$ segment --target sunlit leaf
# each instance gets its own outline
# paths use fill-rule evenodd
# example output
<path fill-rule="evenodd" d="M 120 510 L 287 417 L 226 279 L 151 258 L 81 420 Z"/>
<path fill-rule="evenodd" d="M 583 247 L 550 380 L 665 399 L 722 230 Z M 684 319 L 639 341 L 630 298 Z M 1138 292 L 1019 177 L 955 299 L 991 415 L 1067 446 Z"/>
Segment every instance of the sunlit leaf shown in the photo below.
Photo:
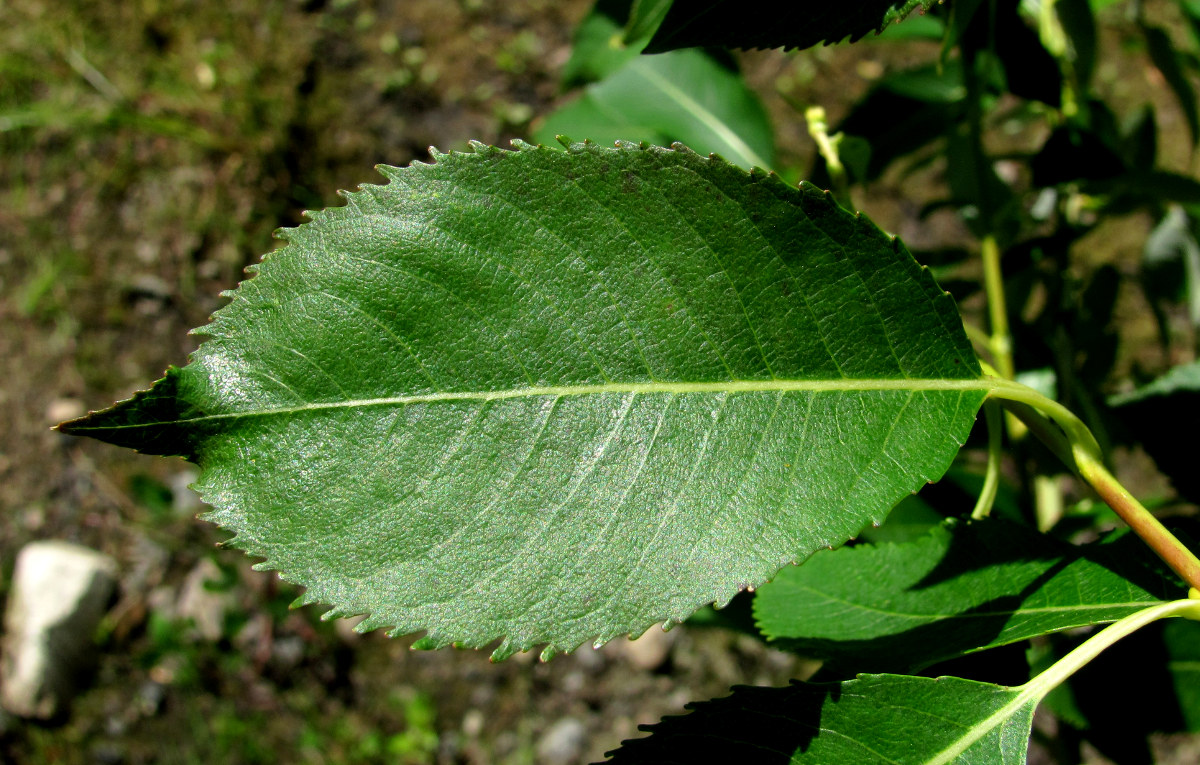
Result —
<path fill-rule="evenodd" d="M 232 543 L 308 589 L 305 600 L 332 603 L 336 614 L 369 613 L 362 627 L 427 632 L 423 646 L 499 644 L 497 657 L 545 643 L 551 653 L 684 619 L 699 607 L 765 582 L 782 565 L 843 541 L 948 467 L 988 390 L 952 302 L 900 244 L 811 187 L 798 188 L 683 149 L 571 146 L 567 152 L 519 144 L 516 152 L 482 146 L 404 169 L 380 168 L 389 184 L 365 187 L 286 235 L 289 245 L 270 254 L 203 331 L 207 338 L 184 369 L 172 369 L 150 391 L 61 428 L 150 452 L 188 456 L 203 468 L 196 488 L 215 509 L 206 517 L 237 533 Z"/>

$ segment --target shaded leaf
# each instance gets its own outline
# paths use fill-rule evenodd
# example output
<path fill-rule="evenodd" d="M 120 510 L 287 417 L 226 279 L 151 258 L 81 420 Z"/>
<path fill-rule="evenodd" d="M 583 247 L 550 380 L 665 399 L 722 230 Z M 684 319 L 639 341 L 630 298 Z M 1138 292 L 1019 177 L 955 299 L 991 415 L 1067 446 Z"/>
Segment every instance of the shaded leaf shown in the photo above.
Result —
<path fill-rule="evenodd" d="M 943 137 L 948 127 L 960 123 L 965 113 L 960 99 L 966 94 L 961 83 L 961 69 L 949 65 L 945 77 L 939 78 L 933 66 L 911 70 L 888 77 L 855 105 L 836 130 L 846 135 L 855 137 L 871 148 L 864 169 L 854 177 L 857 182 L 870 181 L 879 177 L 892 163 Z"/>
<path fill-rule="evenodd" d="M 605 144 L 621 140 L 665 145 L 679 141 L 702 153 L 713 152 L 741 166 L 770 168 L 774 162 L 774 141 L 772 128 L 762 104 L 738 74 L 702 51 L 681 51 L 665 55 L 634 58 L 607 78 L 586 88 L 581 97 L 548 115 L 534 133 L 534 141 L 553 145 L 558 134 Z"/>
<path fill-rule="evenodd" d="M 1185 72 L 1179 56 L 1166 32 L 1160 28 L 1151 26 L 1143 26 L 1142 30 L 1145 38 L 1151 60 L 1173 92 L 1185 116 L 1193 145 L 1200 137 L 1200 108 L 1190 81 Z"/>
<path fill-rule="evenodd" d="M 626 42 L 649 40 L 661 24 L 672 5 L 673 0 L 635 0 L 632 11 L 629 15 L 625 33 Z"/>
<path fill-rule="evenodd" d="M 832 43 L 848 38 L 855 41 L 870 32 L 879 32 L 891 22 L 901 20 L 916 9 L 926 10 L 934 4 L 933 0 L 849 0 L 837 4 L 789 2 L 785 0 L 693 0 L 673 3 L 646 48 L 647 53 L 658 53 L 680 48 L 714 46 L 743 49 L 758 48 L 806 48 L 823 42 Z"/>
<path fill-rule="evenodd" d="M 1191 732 L 1200 732 L 1200 622 L 1180 619 L 1167 622 L 1163 628 L 1162 637 L 1168 655 L 1167 669 L 1172 678 L 1181 719 L 1182 729 Z"/>
<path fill-rule="evenodd" d="M 512 152 L 476 144 L 474 153 L 436 155 L 436 163 L 380 169 L 391 182 L 347 194 L 347 206 L 315 213 L 232 294 L 190 362 L 129 401 L 61 428 L 157 453 L 186 454 L 203 468 L 196 488 L 215 509 L 206 517 L 237 533 L 232 543 L 308 589 L 305 601 L 334 603 L 334 614 L 370 613 L 362 629 L 427 630 L 423 646 L 499 644 L 497 658 L 546 642 L 549 654 L 685 618 L 697 608 L 766 581 L 781 565 L 846 539 L 949 466 L 988 390 L 952 302 L 900 244 L 810 186 L 800 189 L 685 150 L 573 145 L 565 152 L 521 144 Z"/>
<path fill-rule="evenodd" d="M 565 89 L 601 80 L 621 67 L 640 53 L 642 44 L 628 44 L 623 38 L 623 26 L 631 5 L 630 0 L 599 0 L 575 30 L 570 57 L 564 67 L 561 81 Z"/>
<path fill-rule="evenodd" d="M 846 765 L 958 763 L 984 765 L 1023 764 L 1037 695 L 1023 690 L 951 677 L 932 678 L 889 675 L 866 675 L 842 683 L 796 684 L 781 688 L 735 687 L 729 697 L 687 705 L 692 711 L 686 716 L 668 717 L 653 726 L 642 726 L 651 736 L 627 741 L 610 755 L 612 763 L 667 763 L 736 762 Z"/>
<path fill-rule="evenodd" d="M 1179 447 L 1181 425 L 1187 426 L 1200 421 L 1200 361 L 1174 368 L 1158 379 L 1132 392 L 1109 398 L 1108 404 L 1135 441 L 1142 445 L 1161 471 L 1168 476 L 1177 492 L 1192 501 L 1200 501 L 1200 476 L 1196 469 L 1195 449 Z"/>
<path fill-rule="evenodd" d="M 1055 631 L 1116 620 L 1164 600 L 1182 597 L 1185 590 L 1170 578 L 1155 573 L 1153 557 L 1136 538 L 1126 535 L 1116 542 L 1077 547 L 1007 522 L 991 520 L 938 528 L 925 538 L 904 544 L 866 545 L 819 553 L 800 567 L 787 568 L 755 594 L 755 616 L 764 635 L 804 654 L 826 659 L 845 674 L 861 671 L 913 671 L 961 655 Z"/>
<path fill-rule="evenodd" d="M 1110 397 L 1109 402 L 1111 406 L 1121 406 L 1145 400 L 1152 397 L 1170 396 L 1176 394 L 1200 394 L 1200 361 L 1176 366 L 1161 377 L 1148 384 L 1128 393 Z"/>
<path fill-rule="evenodd" d="M 1097 36 L 1093 7 L 1090 0 L 1055 0 L 1054 9 L 1069 42 L 1071 63 L 1076 87 L 1085 92 L 1090 82 L 1095 65 Z"/>

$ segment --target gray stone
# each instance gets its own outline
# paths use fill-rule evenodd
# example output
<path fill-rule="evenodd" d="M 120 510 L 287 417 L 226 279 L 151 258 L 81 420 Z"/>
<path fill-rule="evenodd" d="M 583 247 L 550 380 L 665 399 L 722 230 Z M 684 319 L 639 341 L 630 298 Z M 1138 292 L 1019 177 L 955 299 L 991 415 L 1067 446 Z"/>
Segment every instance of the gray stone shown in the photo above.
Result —
<path fill-rule="evenodd" d="M 648 629 L 638 638 L 625 641 L 613 641 L 609 646 L 631 664 L 641 670 L 651 671 L 661 667 L 668 657 L 680 631 L 678 626 L 668 632 L 656 625 Z"/>
<path fill-rule="evenodd" d="M 94 633 L 105 611 L 115 583 L 116 564 L 110 557 L 84 547 L 60 541 L 44 541 L 27 544 L 18 554 L 4 621 L 3 659 L 0 663 L 0 703 L 13 714 L 28 718 L 51 719 L 65 710 L 76 690 L 76 680 L 94 658 Z"/>
<path fill-rule="evenodd" d="M 542 735 L 537 744 L 538 761 L 544 765 L 562 765 L 579 762 L 583 754 L 586 741 L 586 728 L 580 720 L 568 717 L 559 720 Z"/>
<path fill-rule="evenodd" d="M 190 635 L 205 641 L 214 642 L 223 637 L 227 615 L 236 608 L 237 599 L 234 593 L 227 589 L 217 589 L 224 577 L 223 572 L 211 558 L 203 558 L 189 573 L 181 586 L 175 615 L 182 620 L 190 620 L 192 624 Z"/>
<path fill-rule="evenodd" d="M 190 467 L 177 472 L 168 478 L 167 483 L 172 492 L 173 504 L 173 511 L 180 517 L 194 517 L 205 509 L 204 505 L 198 493 L 190 487 L 199 479 L 199 471 Z"/>

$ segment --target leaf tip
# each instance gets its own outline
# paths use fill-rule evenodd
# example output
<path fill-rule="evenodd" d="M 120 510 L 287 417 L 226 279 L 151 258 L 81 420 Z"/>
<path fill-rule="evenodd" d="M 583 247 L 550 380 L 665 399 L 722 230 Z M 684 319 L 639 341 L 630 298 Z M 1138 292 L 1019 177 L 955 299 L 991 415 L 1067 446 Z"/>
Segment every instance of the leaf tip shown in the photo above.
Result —
<path fill-rule="evenodd" d="M 515 647 L 510 640 L 506 639 L 493 651 L 488 660 L 493 663 L 498 663 L 507 659 L 517 652 Z"/>
<path fill-rule="evenodd" d="M 418 651 L 429 651 L 436 650 L 438 646 L 437 642 L 432 638 L 428 636 L 423 636 L 412 643 L 409 650 Z M 357 631 L 358 627 L 355 628 Z"/>

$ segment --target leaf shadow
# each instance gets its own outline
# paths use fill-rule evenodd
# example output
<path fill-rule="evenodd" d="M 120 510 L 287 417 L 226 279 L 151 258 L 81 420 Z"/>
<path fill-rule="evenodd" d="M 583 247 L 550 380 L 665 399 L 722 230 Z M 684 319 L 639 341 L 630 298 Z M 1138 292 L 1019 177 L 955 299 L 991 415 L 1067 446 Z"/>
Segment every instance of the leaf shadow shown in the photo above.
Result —
<path fill-rule="evenodd" d="M 659 723 L 638 727 L 652 735 L 624 741 L 620 748 L 607 753 L 610 763 L 643 763 L 752 762 L 768 765 L 792 762 L 795 752 L 806 750 L 821 731 L 821 716 L 827 703 L 837 703 L 841 697 L 841 686 L 836 683 L 805 683 L 793 680 L 791 685 L 780 687 L 734 686 L 729 696 L 687 705 L 688 714 L 664 717 Z"/>

